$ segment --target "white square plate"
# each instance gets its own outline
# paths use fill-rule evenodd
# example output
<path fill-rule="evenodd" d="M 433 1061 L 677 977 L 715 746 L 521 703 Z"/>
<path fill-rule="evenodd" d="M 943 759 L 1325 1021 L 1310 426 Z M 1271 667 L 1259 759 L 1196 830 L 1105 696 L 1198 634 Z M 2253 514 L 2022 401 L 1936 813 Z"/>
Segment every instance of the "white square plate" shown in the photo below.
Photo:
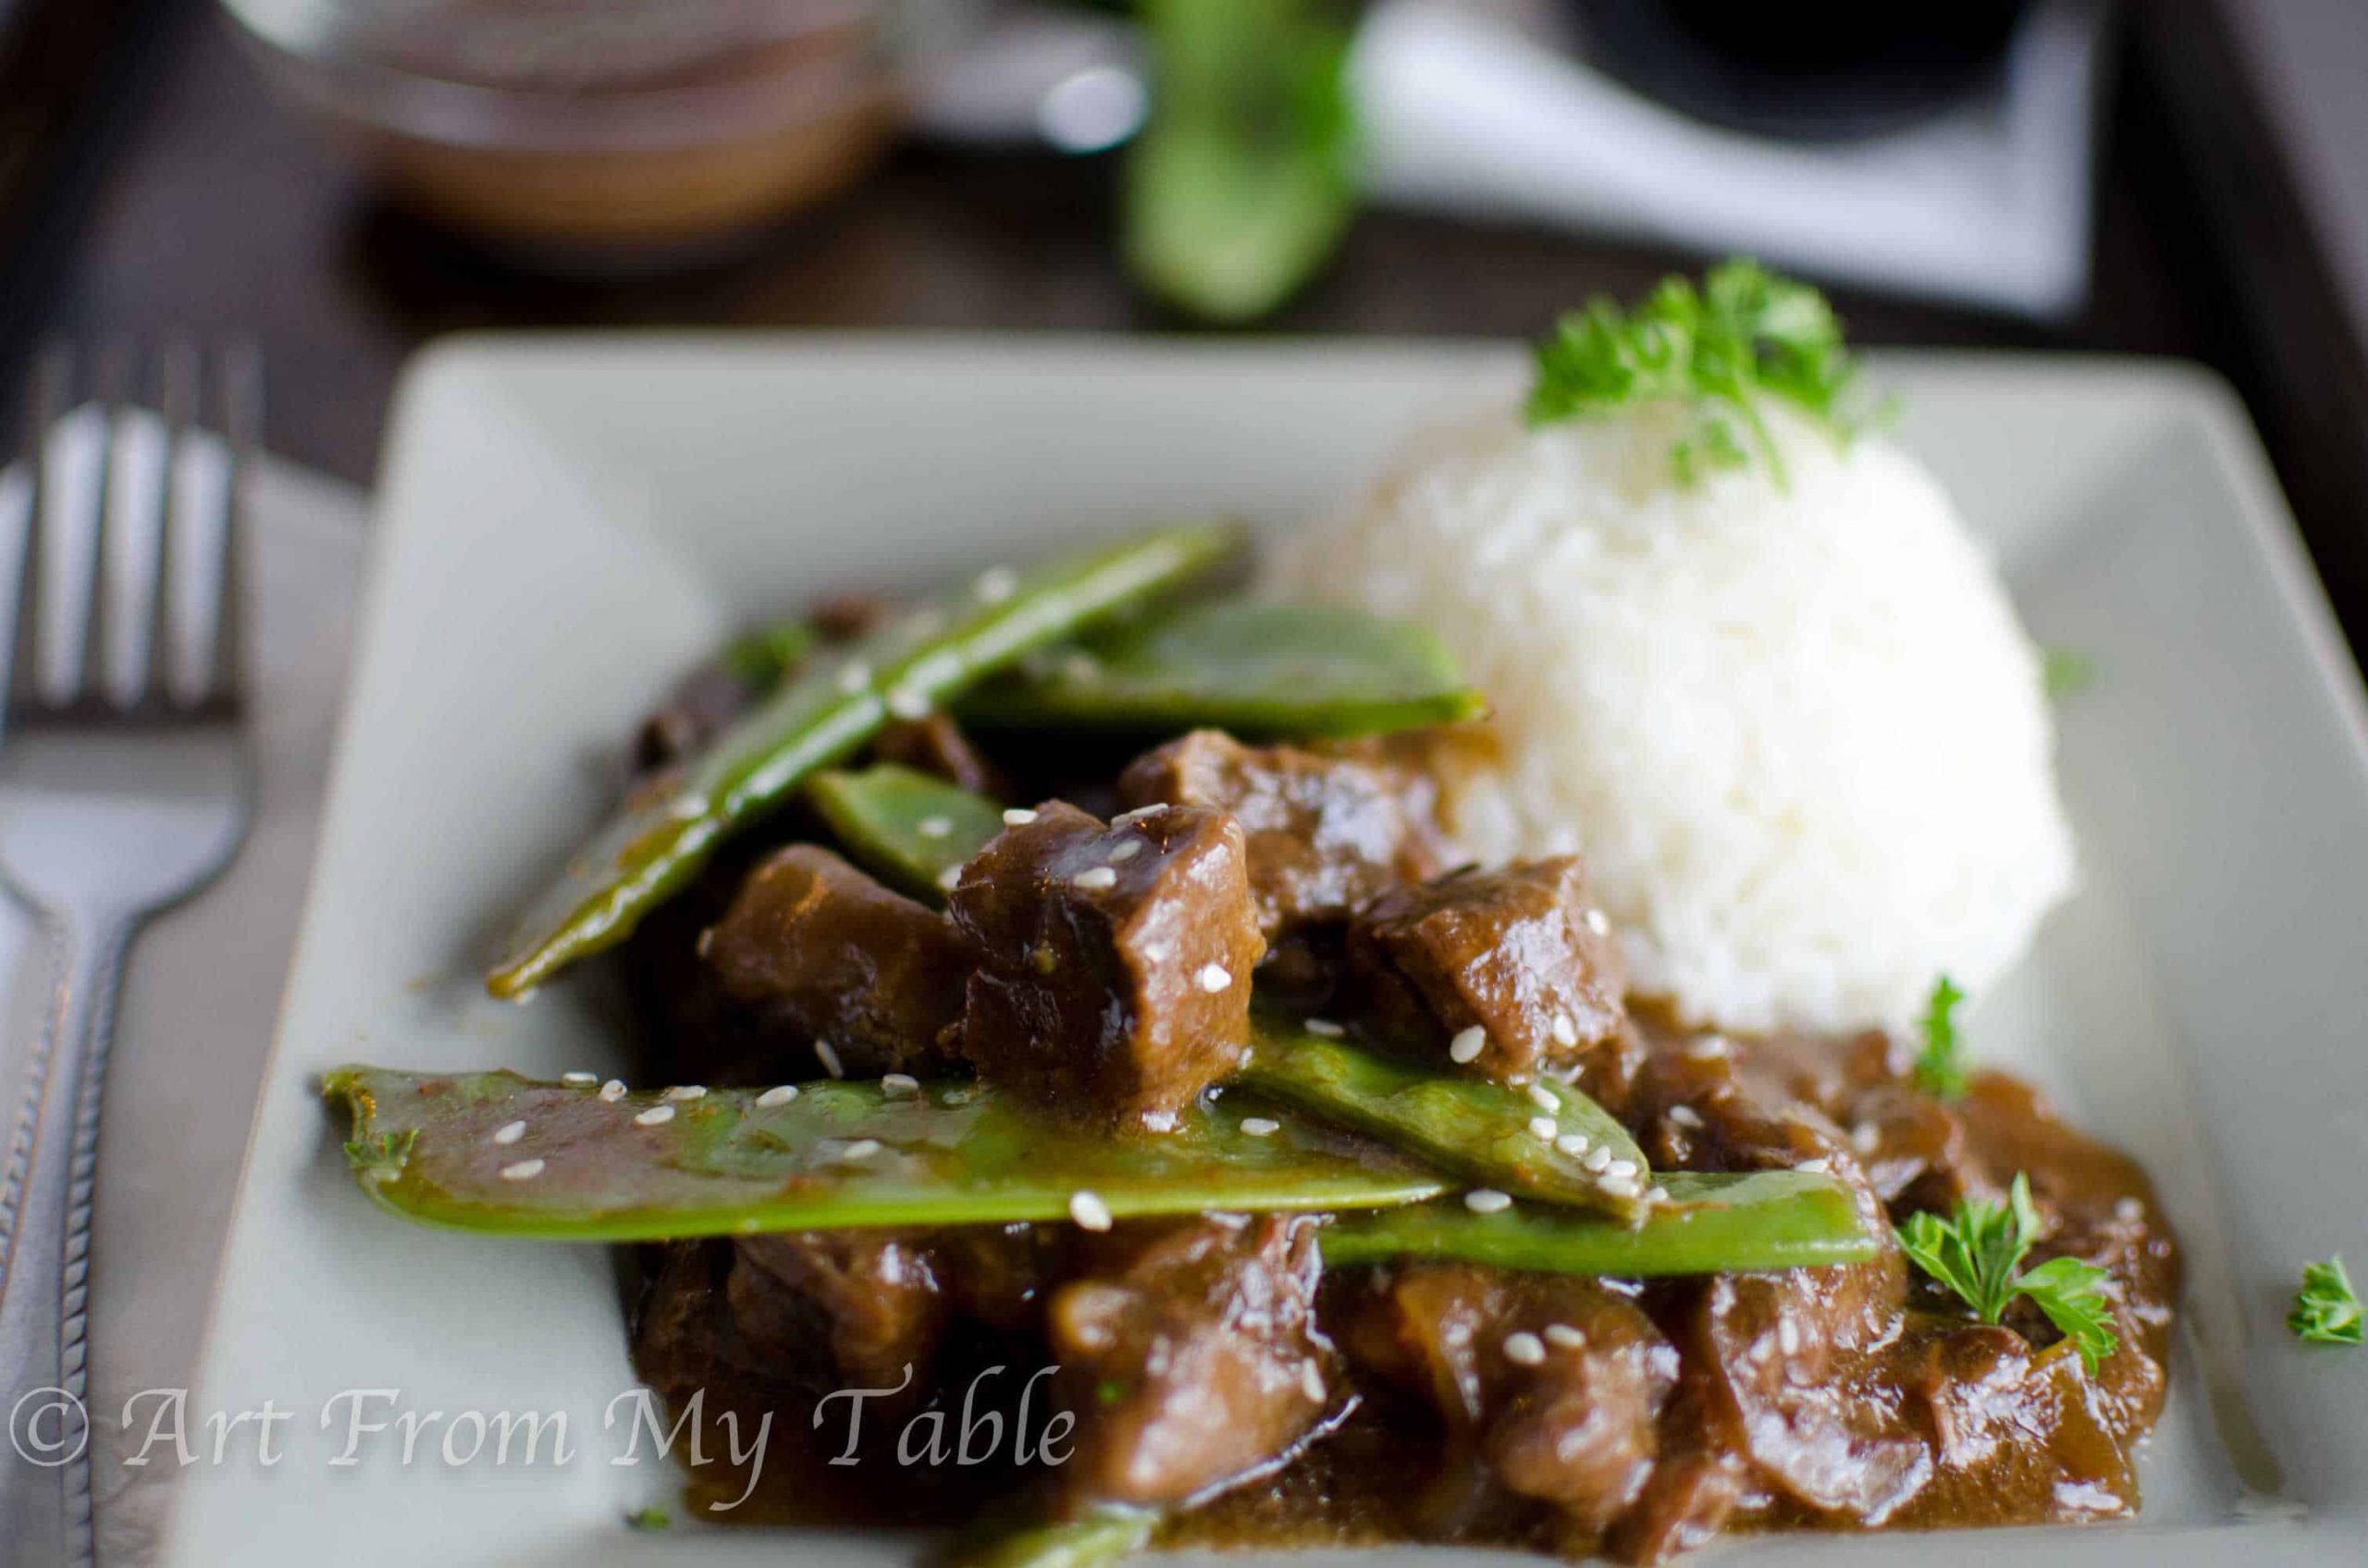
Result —
<path fill-rule="evenodd" d="M 602 1414 L 631 1382 L 610 1253 L 598 1248 L 499 1243 L 409 1228 L 376 1213 L 352 1182 L 314 1085 L 321 1069 L 355 1057 L 419 1069 L 500 1063 L 536 1076 L 617 1067 L 614 1001 L 594 976 L 555 986 L 525 1008 L 485 1001 L 475 976 L 520 899 L 596 820 L 633 717 L 735 622 L 834 586 L 919 582 L 1093 534 L 1223 508 L 1286 527 L 1352 492 L 1411 430 L 1519 380 L 1504 348 L 739 337 L 462 340 L 424 355 L 407 378 L 388 454 L 362 643 L 326 832 L 190 1425 L 197 1445 L 164 1556 L 176 1564 L 318 1563 L 334 1549 L 418 1562 L 827 1562 L 903 1568 L 910 1544 L 844 1535 L 623 1529 L 625 1511 L 674 1493 L 663 1465 L 616 1465 L 625 1441 Z M 2142 1519 L 2090 1530 L 1747 1541 L 1730 1554 L 1758 1563 L 2358 1562 L 2368 1532 L 2368 1355 L 2300 1347 L 2281 1325 L 2300 1263 L 2339 1250 L 2368 1265 L 2368 735 L 2360 691 L 2244 415 L 2221 386 L 2179 366 L 2030 358 L 1884 356 L 1879 377 L 1906 395 L 1902 436 L 1929 459 L 2000 555 L 2035 633 L 2092 654 L 2099 678 L 2063 708 L 2063 772 L 2082 836 L 2087 883 L 2016 978 L 1971 1023 L 1977 1048 L 2044 1052 L 2078 1119 L 2135 1150 L 2156 1177 L 2188 1250 L 2190 1288 L 2169 1414 L 2147 1457 Z M 531 1413 L 567 1418 L 568 1461 L 549 1440 L 500 1464 L 480 1424 Z M 251 1421 L 216 1462 L 199 1419 L 260 1408 L 279 1409 L 276 1464 L 259 1460 Z"/>

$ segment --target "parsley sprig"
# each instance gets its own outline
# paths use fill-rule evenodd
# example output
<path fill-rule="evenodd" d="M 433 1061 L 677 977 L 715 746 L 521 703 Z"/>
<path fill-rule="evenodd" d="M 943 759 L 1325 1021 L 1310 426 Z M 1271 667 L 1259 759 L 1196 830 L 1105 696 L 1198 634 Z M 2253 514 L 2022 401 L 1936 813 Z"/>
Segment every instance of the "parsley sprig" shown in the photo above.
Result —
<path fill-rule="evenodd" d="M 1679 485 L 1691 487 L 1706 470 L 1747 467 L 1755 447 L 1781 488 L 1787 481 L 1781 455 L 1757 405 L 1763 395 L 1789 401 L 1844 444 L 1865 421 L 1854 409 L 1857 364 L 1844 345 L 1839 322 L 1821 292 L 1735 258 L 1710 268 L 1699 289 L 1682 276 L 1667 278 L 1632 312 L 1601 295 L 1564 316 L 1535 351 L 1536 377 L 1525 411 L 1531 426 L 1606 414 L 1641 401 L 1674 400 L 1686 405 L 1690 421 L 1671 452 L 1671 471 Z"/>
<path fill-rule="evenodd" d="M 2071 1342 L 2090 1373 L 2119 1345 L 2102 1288 L 2105 1271 L 2070 1257 L 2058 1257 L 2022 1273 L 2018 1267 L 2038 1236 L 2041 1225 L 2025 1175 L 2016 1175 L 2005 1204 L 1984 1199 L 1967 1199 L 1946 1220 L 1928 1212 L 1915 1214 L 1894 1232 L 1904 1252 L 1925 1273 L 1963 1299 L 1984 1323 L 1996 1325 L 2016 1295 L 2028 1297 Z"/>
<path fill-rule="evenodd" d="M 2299 1339 L 2314 1343 L 2359 1345 L 2368 1341 L 2368 1319 L 2338 1254 L 2323 1263 L 2305 1264 L 2302 1272 L 2302 1283 L 2287 1322 L 2289 1328 Z"/>
<path fill-rule="evenodd" d="M 1967 1091 L 1968 1065 L 1959 1042 L 1955 1020 L 1955 1009 L 1966 997 L 1945 973 L 1938 978 L 1918 1026 L 1925 1043 L 1914 1067 L 1918 1084 L 1928 1093 L 1945 1101 L 1961 1098 Z"/>

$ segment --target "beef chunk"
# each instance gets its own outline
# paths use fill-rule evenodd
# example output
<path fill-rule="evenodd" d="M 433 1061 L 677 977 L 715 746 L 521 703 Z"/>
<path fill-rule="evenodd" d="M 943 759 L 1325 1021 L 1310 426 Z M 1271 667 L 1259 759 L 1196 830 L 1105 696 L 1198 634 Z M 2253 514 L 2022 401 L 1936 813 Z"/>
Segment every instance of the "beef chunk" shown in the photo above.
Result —
<path fill-rule="evenodd" d="M 1081 1417 L 1076 1453 L 1062 1474 L 1081 1499 L 1146 1506 L 1174 1505 L 1281 1463 L 1335 1407 L 1332 1348 L 1314 1324 L 1314 1298 L 1320 1271 L 1314 1222 L 1304 1216 L 1209 1216 L 1176 1224 L 1129 1225 L 1114 1233 L 1082 1276 L 1055 1290 L 1048 1308 L 1049 1339 L 1065 1379 L 1067 1408 Z"/>
<path fill-rule="evenodd" d="M 771 857 L 750 874 L 728 911 L 702 941 L 707 960 L 726 993 L 759 1014 L 770 1027 L 808 1042 L 827 1043 L 841 1069 L 861 1077 L 925 1065 L 934 1057 L 936 1037 L 960 1015 L 963 981 L 973 961 L 967 945 L 952 925 L 934 912 L 888 890 L 824 848 L 796 844 Z"/>
<path fill-rule="evenodd" d="M 877 1228 L 761 1235 L 738 1239 L 726 1292 L 740 1338 L 753 1355 L 793 1367 L 826 1346 L 831 1371 L 851 1387 L 883 1389 L 924 1385 L 952 1310 L 933 1250 L 915 1234 Z"/>
<path fill-rule="evenodd" d="M 1345 1345 L 1353 1356 L 1429 1398 L 1447 1425 L 1449 1468 L 1439 1501 L 1444 1510 L 1486 1508 L 1486 1496 L 1464 1485 L 1456 1468 L 1476 1466 L 1506 1490 L 1548 1504 L 1579 1534 L 1597 1535 L 1640 1495 L 1656 1459 L 1658 1417 L 1678 1377 L 1678 1354 L 1633 1301 L 1590 1279 L 1504 1273 L 1459 1265 L 1424 1265 L 1385 1277 L 1355 1317 Z"/>
<path fill-rule="evenodd" d="M 658 709 L 647 718 L 636 738 L 635 763 L 646 772 L 683 762 L 704 749 L 711 739 L 746 711 L 761 693 L 759 686 L 721 662 L 709 661 L 696 668 L 670 691 Z"/>
<path fill-rule="evenodd" d="M 957 1048 L 986 1079 L 1083 1120 L 1162 1126 L 1208 1084 L 1236 1065 L 1247 1041 L 1252 971 L 1264 951 L 1251 900 L 1240 829 L 1228 816 L 1203 809 L 1174 807 L 1104 822 L 1056 801 L 1000 835 L 966 867 L 951 898 L 953 919 L 976 945 L 981 960 L 968 980 Z"/>
<path fill-rule="evenodd" d="M 1302 923 L 1344 920 L 1355 907 L 1401 882 L 1427 878 L 1438 870 L 1428 836 L 1414 823 L 1394 779 L 1379 765 L 1280 746 L 1249 748 L 1217 730 L 1195 731 L 1136 759 L 1119 779 L 1120 799 L 1130 809 L 1163 803 L 1209 807 L 1231 813 L 1246 834 L 1250 879 L 1262 929 L 1270 941 Z"/>
<path fill-rule="evenodd" d="M 1615 942 L 1587 900 L 1580 862 L 1565 858 L 1514 863 L 1497 870 L 1468 870 L 1383 894 L 1360 912 L 1350 933 L 1349 957 L 1355 982 L 1382 1029 L 1434 1040 L 1442 1053 L 1453 1035 L 1474 1024 L 1486 1030 L 1486 1042 L 1470 1068 L 1487 1077 L 1518 1080 L 1545 1066 L 1577 1058 L 1622 1030 L 1624 976 Z"/>
<path fill-rule="evenodd" d="M 877 759 L 906 766 L 994 801 L 1014 798 L 1011 783 L 979 750 L 950 715 L 933 710 L 916 720 L 897 721 L 885 727 L 875 739 L 872 750 Z"/>

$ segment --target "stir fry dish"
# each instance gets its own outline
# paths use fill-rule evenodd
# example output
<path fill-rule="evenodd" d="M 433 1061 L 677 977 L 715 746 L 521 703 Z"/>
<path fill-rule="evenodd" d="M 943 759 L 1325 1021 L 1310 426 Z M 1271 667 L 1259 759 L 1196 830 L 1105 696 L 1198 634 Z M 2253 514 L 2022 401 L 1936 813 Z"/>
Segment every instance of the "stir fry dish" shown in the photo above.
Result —
<path fill-rule="evenodd" d="M 1728 1027 L 1662 980 L 1647 907 L 1599 886 L 1590 866 L 1621 821 L 1573 823 L 1585 851 L 1475 846 L 1471 780 L 1517 768 L 1520 747 L 1437 624 L 1273 590 L 1240 530 L 1213 524 L 1153 531 L 1034 563 L 989 567 L 910 603 L 842 597 L 728 648 L 684 678 L 639 731 L 637 777 L 489 973 L 494 994 L 515 998 L 597 956 L 623 974 L 638 1017 L 635 1070 L 617 1078 L 345 1068 L 327 1079 L 362 1187 L 397 1216 L 470 1232 L 630 1246 L 635 1365 L 678 1411 L 775 1414 L 776 1451 L 746 1507 L 745 1475 L 693 1473 L 687 1513 L 743 1523 L 953 1526 L 959 1557 L 1002 1568 L 1068 1568 L 1154 1547 L 1467 1542 L 1656 1563 L 1728 1533 L 2085 1522 L 2135 1513 L 2135 1452 L 2162 1408 L 2180 1267 L 2146 1175 L 1956 1040 L 1956 984 L 1934 973 L 1922 1015 L 1846 1028 L 1791 1020 Z M 978 1462 L 913 1460 L 915 1417 L 956 1428 L 985 1390 L 1025 1435 Z M 1709 443 L 1669 486 L 1811 484 L 1816 454 L 1790 445 L 1782 476 Z"/>

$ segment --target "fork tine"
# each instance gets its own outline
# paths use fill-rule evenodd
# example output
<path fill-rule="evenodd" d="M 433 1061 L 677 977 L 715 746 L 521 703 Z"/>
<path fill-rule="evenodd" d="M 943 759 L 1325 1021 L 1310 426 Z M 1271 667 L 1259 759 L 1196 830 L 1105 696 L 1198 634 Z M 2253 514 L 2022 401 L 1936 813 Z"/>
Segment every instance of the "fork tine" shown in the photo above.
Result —
<path fill-rule="evenodd" d="M 67 403 L 72 395 L 74 362 L 70 351 L 58 347 L 45 356 L 43 377 L 44 415 L 38 435 L 42 458 L 36 512 L 37 549 L 42 565 L 41 607 L 34 620 L 42 635 L 34 672 L 34 694 L 41 704 L 60 709 L 71 706 L 81 696 L 89 668 L 88 655 L 95 597 L 108 431 L 104 410 L 97 402 Z"/>
<path fill-rule="evenodd" d="M 247 489 L 262 443 L 265 391 L 260 347 L 249 339 L 228 344 L 220 352 L 219 375 L 224 432 L 232 465 L 223 508 L 219 611 L 214 643 L 212 696 L 220 701 L 241 701 L 247 676 L 245 637 L 245 512 Z"/>
<path fill-rule="evenodd" d="M 95 621 L 105 625 L 103 685 L 106 696 L 119 710 L 140 708 L 154 688 L 151 674 L 160 617 L 164 516 L 169 440 L 167 420 L 131 395 L 131 368 L 127 354 L 120 383 L 110 380 L 110 392 L 123 392 L 111 410 L 100 592 Z"/>
<path fill-rule="evenodd" d="M 234 542 L 230 524 L 235 459 L 227 437 L 194 419 L 179 430 L 172 455 L 170 513 L 175 586 L 173 698 L 183 707 L 197 707 L 216 695 L 225 603 L 231 598 L 223 574 L 228 553 Z M 195 412 L 202 416 L 206 400 L 204 355 L 196 355 Z"/>
<path fill-rule="evenodd" d="M 35 567 L 31 553 L 36 488 L 36 457 L 31 450 L 0 474 L 0 704 L 12 704 L 13 677 L 27 658 L 22 648 L 31 631 L 31 616 L 27 612 L 33 598 L 30 588 Z"/>

